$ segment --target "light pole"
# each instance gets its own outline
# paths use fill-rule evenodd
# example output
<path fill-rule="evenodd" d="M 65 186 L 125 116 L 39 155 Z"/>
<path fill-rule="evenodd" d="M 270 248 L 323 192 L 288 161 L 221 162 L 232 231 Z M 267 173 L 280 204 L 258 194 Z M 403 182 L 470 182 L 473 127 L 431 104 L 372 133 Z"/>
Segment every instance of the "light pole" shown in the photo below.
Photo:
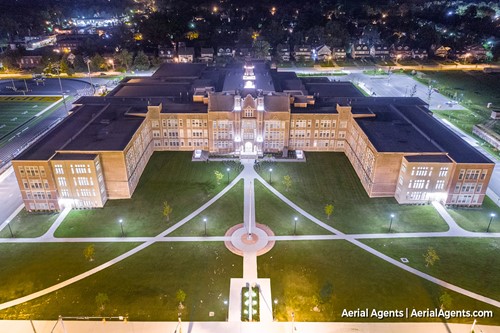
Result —
<path fill-rule="evenodd" d="M 10 235 L 11 233 L 11 238 L 15 238 L 14 237 L 10 224 L 10 222 L 8 219 L 7 224 L 8 228 L 9 226 Z"/>
<path fill-rule="evenodd" d="M 230 168 L 228 168 L 226 169 L 227 173 L 227 184 L 229 184 L 229 176 Z"/>
<path fill-rule="evenodd" d="M 486 233 L 487 231 L 488 233 L 492 222 L 492 220 L 496 215 L 495 213 L 491 213 L 490 215 L 490 219 Z"/>
<path fill-rule="evenodd" d="M 296 231 L 297 225 L 298 217 L 294 217 L 294 235 L 296 235 Z"/>
<path fill-rule="evenodd" d="M 90 64 L 91 61 L 88 57 L 85 61 L 87 65 L 88 69 L 89 82 L 90 82 L 92 88 L 93 94 L 95 93 L 95 89 L 94 88 L 91 77 Z"/>
<path fill-rule="evenodd" d="M 394 214 L 390 214 L 390 219 L 389 234 L 391 231 L 393 219 L 395 215 Z"/>
<path fill-rule="evenodd" d="M 123 221 L 122 219 L 121 219 L 119 219 L 119 223 L 121 228 L 122 237 L 124 237 Z"/>
<path fill-rule="evenodd" d="M 273 315 L 273 320 L 276 320 L 276 314 L 275 316 L 276 310 L 276 308 L 278 303 L 278 299 L 274 299 Z"/>
<path fill-rule="evenodd" d="M 273 169 L 271 167 L 269 170 L 269 182 L 271 186 L 272 184 L 272 173 Z"/>
<path fill-rule="evenodd" d="M 225 306 L 225 318 L 227 322 L 228 320 L 228 302 L 227 300 L 223 300 L 225 301 L 223 302 Z"/>
<path fill-rule="evenodd" d="M 55 67 L 56 71 L 57 71 L 59 84 L 60 86 L 60 90 L 64 105 L 66 113 L 68 112 L 68 111 L 64 95 L 62 87 L 61 77 L 60 75 L 60 71 L 59 67 Z"/>
<path fill-rule="evenodd" d="M 204 226 L 204 236 L 207 236 L 207 218 L 203 218 Z"/>

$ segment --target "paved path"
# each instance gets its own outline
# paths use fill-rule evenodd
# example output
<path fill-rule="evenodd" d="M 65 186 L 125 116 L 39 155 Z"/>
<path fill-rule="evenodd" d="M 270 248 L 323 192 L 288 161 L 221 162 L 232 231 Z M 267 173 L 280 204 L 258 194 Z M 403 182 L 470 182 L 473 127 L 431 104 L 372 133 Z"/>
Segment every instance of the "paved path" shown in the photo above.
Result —
<path fill-rule="evenodd" d="M 313 323 L 295 322 L 296 331 L 292 331 L 291 323 L 285 322 L 256 323 L 224 322 L 183 322 L 180 330 L 176 330 L 179 322 L 142 322 L 98 321 L 72 321 L 63 319 L 64 330 L 60 321 L 33 321 L 33 325 L 28 321 L 12 321 L 8 320 L 0 321 L 0 331 L 12 333 L 133 333 L 145 332 L 152 333 L 180 332 L 189 333 L 212 333 L 217 332 L 226 333 L 250 333 L 263 332 L 286 333 L 316 333 L 320 332 L 337 333 L 355 332 L 362 333 L 471 333 L 471 324 L 425 323 Z M 481 325 L 476 324 L 474 332 L 495 333 L 500 333 L 500 327 Z"/>

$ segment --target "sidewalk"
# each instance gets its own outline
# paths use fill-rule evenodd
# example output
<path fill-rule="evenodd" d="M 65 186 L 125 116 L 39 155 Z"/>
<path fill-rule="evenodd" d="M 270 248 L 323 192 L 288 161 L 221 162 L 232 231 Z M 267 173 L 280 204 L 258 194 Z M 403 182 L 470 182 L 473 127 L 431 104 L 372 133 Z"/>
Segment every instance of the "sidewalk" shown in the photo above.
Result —
<path fill-rule="evenodd" d="M 173 332 L 196 333 L 248 333 L 264 332 L 273 333 L 343 333 L 347 332 L 366 333 L 471 333 L 471 324 L 423 323 L 327 323 L 282 322 L 260 323 L 212 322 L 182 322 L 180 330 L 176 330 L 179 322 L 149 322 L 93 321 L 72 321 L 64 320 L 63 323 L 55 321 L 33 321 L 33 325 L 28 321 L 6 321 L 0 321 L 0 331 L 11 333 L 141 333 L 169 333 Z M 476 324 L 474 332 L 493 333 L 500 333 L 500 327 Z"/>

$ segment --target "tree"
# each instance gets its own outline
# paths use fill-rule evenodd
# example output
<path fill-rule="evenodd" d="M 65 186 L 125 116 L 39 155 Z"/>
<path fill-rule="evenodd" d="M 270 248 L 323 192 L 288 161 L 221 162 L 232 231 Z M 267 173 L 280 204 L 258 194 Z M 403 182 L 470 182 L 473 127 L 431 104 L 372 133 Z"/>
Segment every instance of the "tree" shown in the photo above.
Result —
<path fill-rule="evenodd" d="M 216 181 L 217 179 L 217 184 L 219 185 L 221 180 L 223 179 L 224 175 L 220 172 L 217 170 L 213 173 L 215 174 Z"/>
<path fill-rule="evenodd" d="M 440 259 L 437 253 L 433 247 L 429 247 L 424 255 L 424 258 L 426 263 L 426 267 L 433 266 L 436 261 L 440 260 Z"/>
<path fill-rule="evenodd" d="M 91 59 L 91 63 L 90 64 L 93 69 L 98 71 L 99 70 L 107 70 L 107 64 L 104 58 L 99 54 L 95 54 Z"/>
<path fill-rule="evenodd" d="M 132 66 L 133 57 L 132 52 L 131 54 L 128 50 L 124 49 L 115 54 L 115 59 L 128 71 L 129 71 L 131 64 Z"/>
<path fill-rule="evenodd" d="M 172 213 L 173 209 L 168 203 L 168 201 L 165 201 L 163 204 L 163 214 L 166 218 L 167 221 L 169 221 L 170 215 Z"/>
<path fill-rule="evenodd" d="M 268 55 L 270 49 L 270 45 L 267 41 L 260 38 L 257 38 L 253 43 L 252 48 L 253 54 L 255 58 L 260 59 L 265 59 Z"/>
<path fill-rule="evenodd" d="M 91 244 L 86 247 L 83 252 L 85 259 L 89 261 L 93 261 L 94 260 L 95 252 L 95 248 L 93 244 Z"/>
<path fill-rule="evenodd" d="M 450 309 L 452 304 L 452 297 L 445 291 L 439 298 L 440 304 L 441 302 L 440 308 L 443 309 Z"/>
<path fill-rule="evenodd" d="M 104 310 L 107 303 L 109 303 L 109 298 L 107 294 L 105 293 L 98 293 L 96 297 L 95 296 L 95 301 L 100 310 L 102 311 Z"/>
<path fill-rule="evenodd" d="M 333 204 L 327 204 L 324 208 L 325 214 L 326 214 L 328 219 L 329 219 L 331 215 L 334 211 L 334 207 Z"/>
<path fill-rule="evenodd" d="M 149 69 L 150 64 L 148 56 L 142 51 L 139 51 L 134 59 L 134 68 L 137 70 L 145 70 Z"/>
<path fill-rule="evenodd" d="M 283 178 L 283 182 L 282 182 L 286 189 L 287 192 L 291 187 L 292 185 L 292 179 L 289 175 L 285 175 Z"/>
<path fill-rule="evenodd" d="M 60 62 L 59 68 L 60 68 L 61 73 L 64 73 L 69 74 L 69 65 L 67 59 L 63 57 Z"/>

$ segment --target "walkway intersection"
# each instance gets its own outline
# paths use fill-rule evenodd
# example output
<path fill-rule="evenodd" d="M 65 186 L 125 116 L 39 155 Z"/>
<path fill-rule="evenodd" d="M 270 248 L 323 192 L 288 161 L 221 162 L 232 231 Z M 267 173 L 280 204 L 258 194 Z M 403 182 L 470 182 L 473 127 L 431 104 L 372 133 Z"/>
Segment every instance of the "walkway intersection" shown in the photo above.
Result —
<path fill-rule="evenodd" d="M 223 241 L 228 249 L 234 253 L 243 257 L 243 279 L 231 279 L 228 309 L 228 324 L 241 322 L 241 288 L 248 285 L 258 285 L 260 289 L 260 316 L 261 324 L 273 324 L 273 306 L 270 280 L 258 278 L 257 257 L 271 250 L 276 241 L 323 240 L 345 240 L 389 263 L 429 281 L 467 296 L 495 306 L 500 307 L 499 301 L 474 293 L 426 274 L 395 260 L 359 241 L 363 239 L 410 238 L 417 237 L 500 237 L 500 233 L 479 233 L 466 231 L 459 227 L 443 206 L 438 203 L 433 203 L 436 210 L 448 224 L 449 230 L 445 232 L 396 233 L 386 234 L 346 234 L 319 220 L 292 202 L 265 181 L 254 169 L 254 159 L 242 160 L 244 169 L 228 186 L 206 203 L 177 223 L 155 237 L 97 238 L 55 238 L 54 233 L 71 209 L 64 210 L 46 233 L 38 238 L 25 238 L 1 239 L 1 243 L 37 243 L 60 242 L 143 242 L 139 246 L 97 267 L 50 287 L 0 305 L 0 310 L 26 302 L 60 289 L 105 269 L 133 255 L 157 242 L 180 242 Z M 229 229 L 224 236 L 210 237 L 172 237 L 168 235 L 185 224 L 205 210 L 235 186 L 242 178 L 244 182 L 244 222 Z M 332 233 L 329 235 L 276 236 L 269 227 L 256 223 L 254 181 L 258 181 L 281 200 L 302 215 Z M 316 332 L 311 328 L 320 323 L 301 324 L 303 332 Z M 288 331 L 287 325 L 273 325 L 272 331 Z M 391 324 L 387 324 L 383 332 L 392 332 Z M 208 323 L 199 332 L 208 331 L 208 327 L 215 323 Z M 466 332 L 461 326 L 452 332 Z M 413 328 L 404 332 L 420 332 L 421 330 Z M 358 330 L 362 332 L 378 332 L 378 330 Z M 341 332 L 329 326 L 328 331 Z M 6 226 L 5 222 L 0 225 L 0 230 Z M 434 328 L 431 332 L 442 332 Z M 247 331 L 241 326 L 239 331 Z M 224 326 L 228 332 L 229 326 Z M 245 323 L 251 325 L 257 323 Z"/>

